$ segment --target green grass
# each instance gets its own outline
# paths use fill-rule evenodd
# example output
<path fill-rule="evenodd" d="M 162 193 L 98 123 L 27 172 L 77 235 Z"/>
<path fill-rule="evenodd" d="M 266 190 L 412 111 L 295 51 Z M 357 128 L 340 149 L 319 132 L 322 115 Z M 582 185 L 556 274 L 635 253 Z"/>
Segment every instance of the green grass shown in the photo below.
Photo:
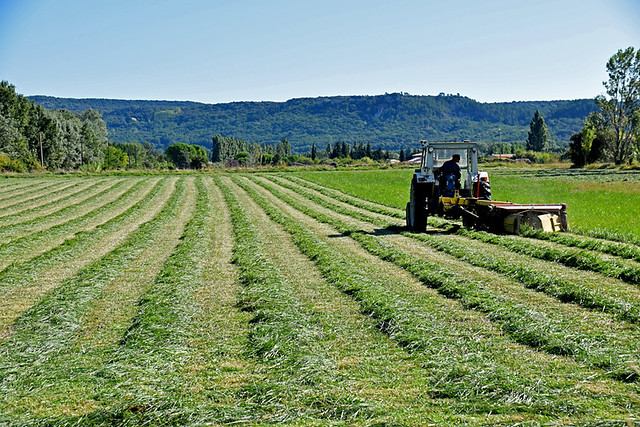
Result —
<path fill-rule="evenodd" d="M 473 278 L 464 277 L 435 262 L 411 254 L 388 244 L 378 237 L 360 231 L 336 218 L 323 214 L 277 190 L 272 186 L 264 186 L 272 193 L 294 207 L 318 220 L 332 225 L 340 232 L 348 235 L 360 243 L 366 250 L 379 257 L 408 270 L 422 281 L 448 297 L 459 299 L 465 306 L 487 313 L 491 319 L 501 324 L 504 331 L 517 341 L 554 354 L 571 355 L 594 366 L 606 368 L 615 378 L 635 378 L 637 373 L 618 357 L 616 350 L 608 348 L 599 343 L 596 335 L 592 337 L 576 332 L 566 335 L 567 326 L 529 307 L 523 306 L 492 290 Z"/>
<path fill-rule="evenodd" d="M 581 172 L 561 170 L 537 169 L 533 170 L 525 169 L 489 170 L 494 200 L 510 201 L 518 203 L 567 203 L 570 230 L 594 236 L 625 241 L 636 244 L 640 241 L 640 218 L 637 214 L 640 210 L 640 173 L 623 173 L 622 177 L 611 178 L 611 174 L 595 172 L 586 172 L 588 179 L 581 177 Z M 389 169 L 383 170 L 313 172 L 303 172 L 291 174 L 314 182 L 340 190 L 357 197 L 388 205 L 404 211 L 408 199 L 413 169 Z"/>
<path fill-rule="evenodd" d="M 520 203 L 566 203 L 568 207 L 569 226 L 572 231 L 605 237 L 617 234 L 632 236 L 636 242 L 640 240 L 640 219 L 637 214 L 640 210 L 640 182 L 634 181 L 623 181 L 611 182 L 594 180 L 586 181 L 570 179 L 563 176 L 544 178 L 532 178 L 506 174 L 491 176 L 494 199 L 512 201 Z"/>
<path fill-rule="evenodd" d="M 517 375 L 521 384 L 510 383 L 497 365 L 498 361 L 482 361 L 481 353 L 468 342 L 456 342 L 463 354 L 474 354 L 473 359 L 462 362 L 447 352 L 448 345 L 437 340 L 446 340 L 447 332 L 430 328 L 451 326 L 448 331 L 455 335 L 457 322 L 450 320 L 442 324 L 433 323 L 433 318 L 427 319 L 414 300 L 408 299 L 408 295 L 392 294 L 389 284 L 377 282 L 364 274 L 332 247 L 321 241 L 300 224 L 269 204 L 254 190 L 242 185 L 273 219 L 284 226 L 304 253 L 314 260 L 327 279 L 345 292 L 360 301 L 363 311 L 378 320 L 378 327 L 410 351 L 424 356 L 435 371 L 438 392 L 431 391 L 432 395 L 453 398 L 464 396 L 467 403 L 477 405 L 474 398 L 479 398 L 493 410 L 500 411 L 499 407 L 488 403 L 520 387 L 528 388 L 524 378 L 532 373 Z M 258 183 L 274 195 L 297 209 L 319 220 L 330 224 L 357 241 L 370 252 L 408 269 L 426 283 L 438 289 L 442 294 L 462 301 L 465 306 L 486 312 L 514 338 L 527 344 L 554 352 L 579 354 L 595 364 L 610 367 L 607 354 L 599 354 L 602 348 L 590 347 L 589 340 L 577 335 L 567 336 L 565 328 L 525 307 L 514 305 L 490 292 L 478 283 L 462 278 L 440 266 L 418 259 L 385 244 L 378 238 L 360 232 L 339 220 L 320 213 L 308 204 L 299 202 L 269 185 Z M 529 389 L 527 393 L 532 408 L 536 408 L 536 393 Z M 619 365 L 619 375 L 632 375 L 626 366 Z M 553 413 L 553 405 L 561 403 L 548 401 L 543 404 Z M 437 365 L 439 360 L 446 361 L 446 367 Z M 431 317 L 440 311 L 427 311 Z M 488 353 L 496 355 L 501 352 L 495 350 Z M 511 408 L 525 409 L 518 404 Z M 512 366 L 512 370 L 520 369 Z"/>
<path fill-rule="evenodd" d="M 87 382 L 94 371 L 75 372 L 75 358 L 82 353 L 82 349 L 74 349 L 72 345 L 81 326 L 83 314 L 104 286 L 117 277 L 152 243 L 164 224 L 178 213 L 183 198 L 184 184 L 179 183 L 178 189 L 156 217 L 142 225 L 127 238 L 125 242 L 102 258 L 87 266 L 52 291 L 44 298 L 24 312 L 14 323 L 14 331 L 10 338 L 2 343 L 0 381 L 2 393 L 2 400 L 0 404 L 11 409 L 16 415 L 23 411 L 21 395 L 32 390 L 43 393 L 42 384 L 61 382 L 70 380 Z M 45 414 L 52 409 L 43 407 Z"/>
<path fill-rule="evenodd" d="M 326 418 L 340 420 L 350 420 L 356 418 L 369 418 L 371 405 L 351 397 L 347 393 L 332 391 L 341 382 L 336 375 L 336 364 L 327 354 L 328 347 L 324 346 L 324 332 L 312 313 L 308 312 L 297 299 L 292 286 L 279 269 L 265 254 L 264 243 L 257 228 L 244 208 L 228 186 L 217 180 L 229 207 L 237 243 L 234 249 L 234 261 L 238 266 L 244 288 L 238 303 L 241 308 L 254 314 L 249 341 L 251 353 L 271 366 L 270 375 L 289 379 L 270 382 L 245 388 L 245 397 L 265 402 L 255 410 L 261 412 L 263 418 L 273 422 L 283 422 L 298 418 Z M 317 408 L 311 403 L 314 399 L 333 401 L 331 411 L 323 406 Z M 278 397 L 288 397 L 289 404 L 286 409 L 269 403 Z M 298 402 L 296 395 L 302 397 Z"/>
<path fill-rule="evenodd" d="M 45 226 L 41 229 L 35 231 L 29 230 L 24 234 L 0 245 L 0 256 L 5 261 L 22 259 L 33 251 L 37 251 L 56 239 L 63 239 L 78 232 L 91 221 L 110 211 L 119 205 L 137 197 L 137 191 L 144 187 L 144 180 L 137 180 L 137 182 L 128 182 L 124 180 L 113 181 L 110 187 L 99 192 L 84 200 L 81 206 L 70 206 L 47 216 L 47 218 L 55 217 L 59 222 L 50 226 L 48 222 L 44 222 Z M 109 203 L 107 197 L 111 193 L 118 194 L 118 199 Z M 79 215 L 68 217 L 64 215 L 71 213 Z M 9 226 L 5 228 L 12 231 L 14 226 Z M 20 226 L 16 225 L 16 230 L 21 231 Z"/>
<path fill-rule="evenodd" d="M 583 285 L 539 271 L 528 266 L 526 260 L 519 262 L 507 257 L 501 258 L 497 256 L 488 257 L 483 253 L 474 250 L 473 246 L 463 245 L 445 236 L 422 234 L 402 233 L 408 236 L 427 243 L 433 247 L 477 266 L 497 272 L 520 281 L 528 287 L 551 295 L 565 302 L 573 302 L 585 307 L 614 313 L 622 319 L 640 323 L 640 302 L 629 301 L 617 296 L 613 297 L 596 289 L 587 288 Z M 547 260 L 558 261 L 589 270 L 600 270 L 614 277 L 624 275 L 626 279 L 631 273 L 623 274 L 620 268 L 614 269 L 610 262 L 583 251 L 572 249 L 544 249 L 531 243 L 506 236 L 496 236 L 488 233 L 460 230 L 456 226 L 440 225 L 453 232 L 457 231 L 460 235 L 491 243 L 502 242 L 515 251 Z M 398 229 L 397 222 L 384 220 L 357 210 L 339 205 L 328 199 L 313 194 L 307 190 L 291 184 L 288 180 L 276 179 L 272 176 L 268 176 L 271 180 L 333 211 L 389 228 L 391 233 Z M 600 241 L 598 247 L 603 246 L 612 250 L 611 246 L 620 247 L 613 244 L 603 245 Z M 575 240 L 583 241 L 587 239 L 572 238 L 571 243 Z M 558 234 L 559 238 L 566 235 Z"/>
<path fill-rule="evenodd" d="M 584 235 L 531 233 L 528 239 L 463 230 L 449 220 L 430 218 L 430 233 L 415 235 L 402 228 L 412 169 L 268 173 L 77 176 L 11 177 L 0 181 L 0 222 L 5 219 L 0 250 L 0 424 L 13 425 L 396 425 L 517 425 L 560 424 L 629 425 L 640 418 L 639 353 L 640 292 L 635 277 L 639 251 L 632 233 L 605 228 L 609 240 Z M 637 175 L 631 172 L 579 173 L 572 170 L 495 170 L 490 173 L 496 179 L 542 187 L 567 185 L 567 190 L 605 189 L 634 196 Z"/>
<path fill-rule="evenodd" d="M 457 234 L 484 242 L 499 245 L 517 253 L 549 261 L 559 262 L 565 265 L 583 270 L 598 272 L 610 277 L 616 278 L 629 283 L 640 284 L 640 265 L 624 260 L 601 255 L 584 249 L 569 247 L 543 245 L 514 236 L 505 236 L 479 231 L 464 229 L 458 229 Z"/>
<path fill-rule="evenodd" d="M 340 190 L 357 197 L 397 208 L 404 211 L 406 204 L 409 200 L 409 190 L 413 173 L 413 169 L 400 168 L 402 169 L 370 170 L 346 171 L 333 171 L 301 172 L 291 174 L 314 182 Z"/>

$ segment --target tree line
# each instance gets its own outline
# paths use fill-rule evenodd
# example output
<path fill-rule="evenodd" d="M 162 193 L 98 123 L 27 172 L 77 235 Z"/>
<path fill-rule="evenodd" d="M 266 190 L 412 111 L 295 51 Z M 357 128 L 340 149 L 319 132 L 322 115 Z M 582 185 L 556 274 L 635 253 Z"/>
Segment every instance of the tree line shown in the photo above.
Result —
<path fill-rule="evenodd" d="M 291 145 L 287 138 L 278 141 L 275 145 L 261 144 L 256 142 L 250 143 L 235 137 L 227 137 L 217 134 L 212 137 L 212 154 L 211 159 L 213 163 L 219 163 L 229 166 L 252 166 L 279 165 L 285 162 L 295 162 L 300 156 L 292 156 Z"/>
<path fill-rule="evenodd" d="M 301 154 L 292 154 L 290 142 L 285 138 L 274 145 L 259 144 L 255 142 L 250 143 L 235 137 L 227 137 L 217 134 L 212 137 L 212 162 L 231 167 L 238 166 L 245 166 L 252 167 L 270 165 L 278 166 L 287 163 L 318 164 L 339 161 L 346 163 L 353 161 L 369 162 L 395 160 L 404 161 L 408 159 L 409 155 L 418 151 L 404 148 L 397 152 L 385 150 L 379 147 L 373 151 L 371 143 L 357 142 L 352 144 L 344 141 L 338 141 L 333 144 L 329 142 L 322 150 L 313 143 L 309 152 Z"/>
<path fill-rule="evenodd" d="M 0 81 L 0 168 L 21 172 L 35 170 L 40 168 L 53 169 L 78 169 L 85 166 L 103 163 L 105 149 L 107 142 L 107 128 L 99 113 L 95 110 L 90 109 L 81 113 L 72 113 L 66 110 L 48 110 L 16 92 L 14 86 L 5 81 Z"/>
<path fill-rule="evenodd" d="M 181 143 L 173 144 L 163 152 L 157 149 L 150 142 L 126 142 L 114 143 L 109 141 L 107 127 L 99 112 L 91 109 L 81 112 L 74 113 L 64 109 L 50 110 L 15 92 L 15 86 L 6 81 L 0 81 L 0 170 L 19 172 L 43 170 L 79 170 L 94 171 L 116 169 L 156 169 L 187 168 L 200 169 L 208 165 L 208 154 L 202 146 Z"/>

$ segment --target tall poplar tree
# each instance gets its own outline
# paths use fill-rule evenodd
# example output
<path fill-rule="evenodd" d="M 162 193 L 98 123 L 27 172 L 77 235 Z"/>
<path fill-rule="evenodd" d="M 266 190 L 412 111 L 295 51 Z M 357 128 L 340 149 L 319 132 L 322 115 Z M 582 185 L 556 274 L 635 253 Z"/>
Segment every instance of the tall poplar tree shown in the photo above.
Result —
<path fill-rule="evenodd" d="M 549 150 L 549 132 L 547 126 L 544 121 L 544 119 L 537 109 L 530 123 L 530 129 L 525 149 L 540 152 Z"/>

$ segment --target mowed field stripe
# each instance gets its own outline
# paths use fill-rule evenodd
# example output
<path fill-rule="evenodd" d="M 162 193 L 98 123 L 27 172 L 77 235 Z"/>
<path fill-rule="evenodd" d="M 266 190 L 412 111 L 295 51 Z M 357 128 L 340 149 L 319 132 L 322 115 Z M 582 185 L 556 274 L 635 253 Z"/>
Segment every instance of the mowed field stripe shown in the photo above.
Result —
<path fill-rule="evenodd" d="M 105 221 L 121 208 L 127 205 L 138 197 L 138 191 L 145 187 L 145 181 L 141 179 L 122 180 L 114 181 L 114 185 L 92 196 L 84 201 L 83 205 L 76 207 L 77 215 L 71 218 L 65 218 L 62 212 L 58 212 L 60 219 L 56 225 L 47 224 L 33 229 L 26 234 L 0 245 L 0 269 L 4 269 L 12 263 L 41 254 L 58 245 L 79 232 L 91 229 Z"/>
<path fill-rule="evenodd" d="M 173 215 L 188 218 L 179 240 L 153 281 L 140 295 L 135 307 L 135 315 L 129 318 L 128 327 L 117 342 L 99 352 L 93 353 L 94 359 L 89 358 L 85 361 L 87 372 L 95 365 L 97 374 L 102 380 L 101 386 L 95 389 L 95 403 L 101 405 L 92 411 L 72 418 L 65 418 L 65 422 L 113 424 L 126 417 L 133 424 L 181 424 L 198 419 L 199 410 L 203 415 L 210 413 L 206 408 L 196 408 L 189 405 L 192 378 L 183 375 L 192 358 L 190 344 L 192 337 L 190 332 L 195 315 L 194 292 L 202 286 L 203 268 L 202 260 L 207 254 L 210 243 L 209 215 L 210 203 L 207 190 L 200 177 L 181 177 L 179 185 L 187 185 L 187 192 L 181 196 L 183 203 Z M 86 381 L 84 387 L 92 387 L 91 381 Z"/>
<path fill-rule="evenodd" d="M 549 240 L 566 246 L 592 250 L 640 262 L 640 246 L 637 241 L 627 236 L 618 236 L 613 233 L 599 233 L 589 232 L 588 235 L 568 232 L 562 233 L 550 233 L 531 231 L 525 231 L 522 235 L 541 240 Z M 404 211 L 360 199 L 356 197 L 327 186 L 290 174 L 279 176 L 307 188 L 316 190 L 327 196 L 370 211 L 387 215 L 395 218 L 404 219 L 405 215 Z M 456 226 L 460 223 L 448 221 L 433 216 L 428 218 L 429 225 L 436 227 L 447 227 Z M 569 223 L 572 217 L 569 213 Z"/>
<path fill-rule="evenodd" d="M 77 211 L 79 206 L 82 210 L 87 210 L 87 205 L 108 193 L 113 184 L 105 180 L 89 188 L 82 189 L 79 193 L 70 196 L 64 200 L 57 201 L 50 204 L 46 203 L 42 205 L 43 209 L 36 208 L 27 212 L 21 212 L 15 215 L 10 215 L 5 218 L 7 222 L 0 220 L 0 243 L 5 245 L 38 231 L 53 227 L 67 221 L 69 214 L 73 215 L 73 210 Z"/>
<path fill-rule="evenodd" d="M 331 214 L 320 212 L 323 208 L 299 202 L 270 186 L 270 191 L 275 191 L 289 203 L 306 213 L 337 228 L 340 232 L 348 234 L 373 254 L 407 269 L 429 285 L 437 289 L 444 295 L 459 299 L 465 306 L 484 312 L 515 340 L 538 349 L 555 354 L 570 355 L 581 361 L 586 361 L 593 366 L 603 368 L 614 378 L 626 380 L 639 378 L 635 362 L 637 358 L 636 353 L 625 346 L 612 348 L 604 345 L 598 334 L 590 334 L 575 328 L 567 333 L 567 326 L 561 319 L 547 316 L 542 305 L 539 309 L 512 301 L 511 297 L 469 276 L 460 275 L 453 269 L 444 267 L 442 261 L 424 258 L 387 243 L 379 237 L 361 230 L 361 223 L 356 226 Z"/>
<path fill-rule="evenodd" d="M 60 275 L 59 271 L 73 271 L 76 265 L 81 265 L 88 260 L 94 259 L 107 252 L 109 247 L 115 242 L 121 242 L 141 223 L 153 217 L 164 204 L 172 192 L 175 181 L 168 178 L 162 179 L 150 179 L 144 189 L 138 193 L 136 199 L 129 200 L 127 204 L 118 208 L 122 211 L 117 211 L 102 223 L 89 230 L 78 232 L 64 242 L 33 258 L 25 257 L 19 261 L 12 264 L 0 272 L 0 291 L 5 293 L 39 279 L 48 278 L 64 277 L 64 274 Z M 138 217 L 148 218 L 137 222 Z M 41 276 L 45 271 L 47 276 Z"/>
<path fill-rule="evenodd" d="M 359 207 L 377 213 L 400 219 L 405 219 L 405 214 L 404 210 L 398 209 L 385 205 L 358 198 L 349 194 L 336 189 L 318 184 L 306 179 L 288 174 L 289 175 L 278 175 L 302 187 L 318 191 L 320 193 L 331 198 L 344 202 L 350 205 Z"/>
<path fill-rule="evenodd" d="M 120 213 L 89 231 L 78 233 L 63 243 L 36 257 L 12 265 L 0 272 L 0 291 L 2 295 L 0 309 L 0 342 L 8 338 L 13 321 L 24 311 L 37 302 L 41 297 L 78 271 L 106 254 L 122 243 L 139 225 L 153 218 L 165 204 L 174 190 L 175 180 L 165 178 L 161 180 L 155 179 L 149 180 L 147 189 L 139 193 L 140 199 Z"/>
<path fill-rule="evenodd" d="M 515 405 L 524 412 L 536 406 L 537 399 L 544 400 L 547 392 L 543 391 L 546 387 L 554 388 L 553 394 L 563 395 L 563 404 L 571 401 L 570 406 L 577 405 L 577 411 L 590 412 L 605 402 L 621 414 L 626 411 L 605 393 L 584 397 L 590 402 L 586 405 L 575 399 L 576 384 L 581 381 L 594 381 L 593 386 L 606 384 L 633 399 L 635 387 L 606 379 L 607 372 L 591 370 L 583 377 L 585 367 L 580 367 L 571 360 L 545 354 L 515 343 L 495 329 L 483 314 L 462 309 L 456 301 L 449 300 L 421 285 L 416 288 L 404 287 L 392 296 L 388 294 L 392 288 L 388 282 L 379 286 L 377 292 L 367 288 L 372 280 L 362 273 L 369 271 L 366 262 L 361 268 L 350 272 L 355 275 L 352 280 L 340 279 L 331 281 L 360 302 L 370 315 L 378 319 L 380 327 L 405 346 L 408 350 L 425 358 L 423 362 L 443 375 L 442 366 L 436 366 L 446 360 L 447 367 L 465 375 L 446 378 L 438 377 L 433 395 L 452 398 L 456 405 L 461 403 L 455 398 L 465 394 L 465 401 L 471 405 L 475 403 L 474 396 L 484 400 L 482 411 L 489 412 L 496 408 L 491 400 L 506 401 L 503 386 L 517 394 L 521 386 L 529 391 L 521 395 L 527 402 L 525 408 Z M 329 231 L 329 243 L 318 243 L 316 247 L 320 252 L 305 252 L 317 263 L 328 263 L 320 268 L 326 276 L 331 277 L 344 268 L 353 265 L 353 261 L 342 260 L 336 253 L 320 257 L 321 252 L 337 245 L 341 232 Z M 282 220 L 290 232 L 303 235 L 312 227 L 296 217 L 296 221 Z M 499 366 L 508 366 L 508 378 L 518 378 L 523 382 L 516 386 L 500 376 L 505 373 Z M 476 321 L 483 325 L 481 329 L 464 335 L 459 329 L 478 327 Z M 527 377 L 539 382 L 536 387 L 530 389 L 525 385 Z M 545 402 L 548 413 L 543 410 L 539 414 L 554 413 L 553 402 Z M 292 199 L 284 197 L 284 201 L 299 209 L 312 204 L 296 206 Z M 458 351 L 470 356 L 474 360 L 458 359 Z M 274 220 L 283 208 L 270 212 Z M 442 325 L 448 325 L 445 331 L 437 328 Z M 306 246 L 302 237 L 298 244 Z M 441 318 L 434 326 L 434 317 Z M 284 195 L 275 191 L 275 195 L 279 197 Z M 548 385 L 547 380 L 558 383 Z M 454 355 L 448 352 L 455 348 Z M 447 344 L 447 338 L 453 341 Z"/>
<path fill-rule="evenodd" d="M 479 267 L 496 272 L 520 282 L 529 288 L 545 293 L 556 298 L 560 301 L 572 303 L 598 311 L 604 311 L 613 314 L 620 319 L 640 324 L 640 289 L 636 286 L 592 272 L 580 271 L 553 262 L 514 253 L 502 247 L 475 241 L 470 245 L 468 239 L 455 234 L 446 233 L 430 234 L 416 234 L 403 232 L 404 235 L 424 243 L 435 249 Z"/>
<path fill-rule="evenodd" d="M 81 199 L 72 204 L 63 204 L 61 208 L 49 213 L 42 214 L 34 218 L 27 219 L 3 226 L 0 232 L 0 242 L 6 245 L 22 238 L 25 238 L 36 232 L 58 227 L 70 221 L 72 222 L 95 208 L 92 204 L 99 205 L 103 198 L 110 199 L 111 194 L 115 194 L 119 191 L 126 192 L 134 184 L 126 180 L 118 179 L 117 181 L 109 180 L 105 180 L 98 186 L 90 189 L 81 195 Z"/>
<path fill-rule="evenodd" d="M 260 224 L 260 231 L 266 244 L 265 251 L 268 258 L 277 265 L 292 288 L 295 300 L 311 313 L 312 319 L 321 327 L 322 333 L 318 339 L 321 347 L 327 349 L 326 354 L 333 366 L 324 384 L 315 385 L 319 388 L 337 388 L 331 394 L 343 401 L 347 401 L 346 396 L 352 395 L 360 400 L 357 414 L 341 413 L 340 406 L 332 408 L 329 414 L 332 419 L 365 420 L 369 417 L 399 419 L 411 418 L 425 422 L 428 418 L 427 414 L 442 411 L 423 391 L 428 386 L 424 380 L 429 374 L 388 336 L 376 330 L 374 320 L 362 312 L 359 304 L 327 282 L 311 260 L 301 252 L 281 225 L 272 221 L 254 202 L 235 187 L 234 192 L 251 215 L 255 224 Z M 328 393 L 317 389 L 315 393 Z"/>
<path fill-rule="evenodd" d="M 483 242 L 501 246 L 513 252 L 545 260 L 561 263 L 567 266 L 587 271 L 594 271 L 610 277 L 616 278 L 629 283 L 640 285 L 640 263 L 609 255 L 605 255 L 584 249 L 568 247 L 550 242 L 515 236 L 497 235 L 487 232 L 464 229 L 459 229 L 455 233 L 469 238 Z"/>
<path fill-rule="evenodd" d="M 103 257 L 82 269 L 74 276 L 66 280 L 39 302 L 23 313 L 14 323 L 14 334 L 0 346 L 0 366 L 5 367 L 0 373 L 0 385 L 3 391 L 1 399 L 3 407 L 19 413 L 28 408 L 28 412 L 36 416 L 64 413 L 57 405 L 78 405 L 86 409 L 86 401 L 67 402 L 68 390 L 76 381 L 95 385 L 95 369 L 83 370 L 79 366 L 83 351 L 73 346 L 81 328 L 84 315 L 104 287 L 124 273 L 155 240 L 163 230 L 165 225 L 178 215 L 185 198 L 186 186 L 183 181 L 178 181 L 177 190 L 158 214 L 152 219 L 140 225 L 123 243 Z M 52 405 L 42 405 L 42 399 L 51 400 Z"/>
<path fill-rule="evenodd" d="M 98 185 L 101 182 L 92 179 L 81 181 L 83 185 L 77 185 L 80 183 L 74 179 L 68 179 L 65 181 L 60 181 L 50 187 L 42 188 L 38 188 L 37 191 L 31 190 L 28 195 L 23 195 L 13 203 L 10 204 L 0 201 L 0 220 L 2 224 L 10 223 L 22 215 L 25 215 L 27 210 L 30 215 L 33 210 L 39 210 L 46 209 L 47 204 L 53 204 L 58 200 L 68 197 L 86 188 Z"/>
<path fill-rule="evenodd" d="M 193 316 L 189 326 L 188 342 L 190 357 L 180 369 L 184 393 L 191 407 L 200 409 L 195 411 L 204 422 L 231 423 L 251 419 L 254 406 L 260 404 L 243 399 L 244 391 L 252 384 L 260 383 L 264 375 L 247 352 L 250 329 L 251 313 L 244 311 L 239 307 L 238 298 L 241 288 L 236 266 L 232 262 L 232 252 L 235 242 L 231 220 L 223 195 L 210 177 L 206 177 L 204 185 L 209 197 L 206 219 L 206 228 L 202 232 L 202 237 L 207 239 L 209 246 L 201 262 L 203 267 L 200 287 L 193 289 Z"/>
<path fill-rule="evenodd" d="M 243 286 L 239 301 L 240 306 L 254 314 L 249 339 L 249 352 L 261 363 L 268 366 L 262 384 L 246 388 L 247 399 L 263 402 L 261 406 L 255 406 L 254 421 L 262 418 L 271 422 L 282 422 L 292 419 L 334 418 L 348 420 L 359 414 L 367 415 L 367 405 L 336 386 L 335 361 L 331 359 L 324 338 L 322 326 L 313 314 L 300 301 L 292 284 L 265 251 L 265 241 L 244 205 L 228 183 L 218 180 L 230 212 L 236 238 L 233 261 L 239 266 L 239 273 Z M 328 406 L 314 407 L 313 402 L 326 401 Z M 290 403 L 285 407 L 276 403 L 285 398 Z"/>
<path fill-rule="evenodd" d="M 68 184 L 58 191 L 43 193 L 31 200 L 19 203 L 7 209 L 0 210 L 0 225 L 6 226 L 18 223 L 26 223 L 35 218 L 42 218 L 64 208 L 70 204 L 82 201 L 85 194 L 90 194 L 96 188 L 98 188 L 106 182 L 106 179 L 101 180 L 87 179 L 81 180 L 69 179 Z"/>
<path fill-rule="evenodd" d="M 89 346 L 95 350 L 117 341 L 124 333 L 129 325 L 128 320 L 134 315 L 137 308 L 136 304 L 140 297 L 155 279 L 166 260 L 172 254 L 184 231 L 185 224 L 191 219 L 190 215 L 193 211 L 195 206 L 195 196 L 192 191 L 187 191 L 184 203 L 180 209 L 183 214 L 173 218 L 163 226 L 163 230 L 156 238 L 152 245 L 143 251 L 136 262 L 126 269 L 123 274 L 103 288 L 100 295 L 92 301 L 91 307 L 84 316 L 77 346 Z M 159 212 L 163 204 L 159 204 L 146 209 L 140 223 L 148 221 Z M 131 233 L 137 224 L 130 221 L 127 226 L 118 231 L 126 236 Z M 104 249 L 105 243 L 101 238 L 100 247 Z"/>
<path fill-rule="evenodd" d="M 47 178 L 45 179 L 15 181 L 15 185 L 11 186 L 0 193 L 0 205 L 4 208 L 8 208 L 18 203 L 35 198 L 39 197 L 39 195 L 50 191 L 55 191 L 58 189 L 67 185 L 64 181 L 58 181 Z M 23 183 L 27 181 L 27 185 Z"/>
<path fill-rule="evenodd" d="M 620 281 L 609 279 L 598 274 L 583 273 L 568 267 L 564 267 L 544 257 L 542 261 L 528 256 L 515 256 L 506 247 L 502 252 L 494 246 L 476 242 L 470 246 L 467 235 L 474 232 L 467 230 L 459 230 L 457 226 L 445 225 L 446 233 L 438 233 L 416 234 L 403 232 L 407 236 L 429 243 L 432 247 L 480 267 L 485 268 L 516 279 L 528 287 L 548 294 L 557 298 L 563 302 L 572 302 L 584 307 L 613 313 L 622 319 L 631 321 L 636 323 L 640 321 L 640 294 L 637 288 Z M 333 211 L 348 215 L 357 219 L 386 227 L 390 235 L 401 231 L 400 224 L 392 219 L 385 221 L 376 216 L 364 214 L 361 210 L 347 207 L 334 201 L 304 189 L 298 188 L 293 184 L 274 180 L 289 189 Z M 492 253 L 493 257 L 487 257 L 484 253 Z M 363 222 L 358 227 L 366 227 Z M 450 233 L 456 232 L 464 237 Z M 514 241 L 517 237 L 508 237 Z"/>

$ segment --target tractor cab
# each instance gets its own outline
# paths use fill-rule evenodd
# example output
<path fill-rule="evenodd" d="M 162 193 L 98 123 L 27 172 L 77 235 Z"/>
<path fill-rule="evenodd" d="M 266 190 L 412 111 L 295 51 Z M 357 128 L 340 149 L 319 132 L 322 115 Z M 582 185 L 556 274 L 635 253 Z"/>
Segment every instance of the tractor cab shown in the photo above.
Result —
<path fill-rule="evenodd" d="M 415 178 L 418 183 L 432 183 L 435 185 L 438 195 L 444 195 L 452 190 L 450 187 L 451 181 L 441 173 L 441 169 L 445 162 L 451 160 L 456 153 L 460 158 L 458 165 L 460 169 L 461 176 L 454 190 L 458 190 L 460 196 L 467 197 L 473 196 L 479 197 L 477 181 L 485 181 L 488 185 L 488 173 L 478 171 L 478 151 L 475 143 L 466 140 L 461 143 L 429 142 L 424 140 L 420 141 L 422 146 L 422 156 L 420 168 L 415 170 Z M 490 193 L 487 195 L 485 190 L 482 197 L 490 199 Z M 453 194 L 446 194 L 452 197 Z"/>
<path fill-rule="evenodd" d="M 462 143 L 456 142 L 429 142 L 422 139 L 422 156 L 420 168 L 415 170 L 414 179 L 417 184 L 430 184 L 429 189 L 431 204 L 430 209 L 434 211 L 437 207 L 437 198 L 441 196 L 450 196 L 475 197 L 490 200 L 491 196 L 488 173 L 478 171 L 478 150 L 476 144 L 466 140 Z M 454 155 L 459 155 L 458 165 L 461 176 L 453 189 L 450 175 L 446 176 L 441 170 L 446 161 L 450 161 Z"/>

